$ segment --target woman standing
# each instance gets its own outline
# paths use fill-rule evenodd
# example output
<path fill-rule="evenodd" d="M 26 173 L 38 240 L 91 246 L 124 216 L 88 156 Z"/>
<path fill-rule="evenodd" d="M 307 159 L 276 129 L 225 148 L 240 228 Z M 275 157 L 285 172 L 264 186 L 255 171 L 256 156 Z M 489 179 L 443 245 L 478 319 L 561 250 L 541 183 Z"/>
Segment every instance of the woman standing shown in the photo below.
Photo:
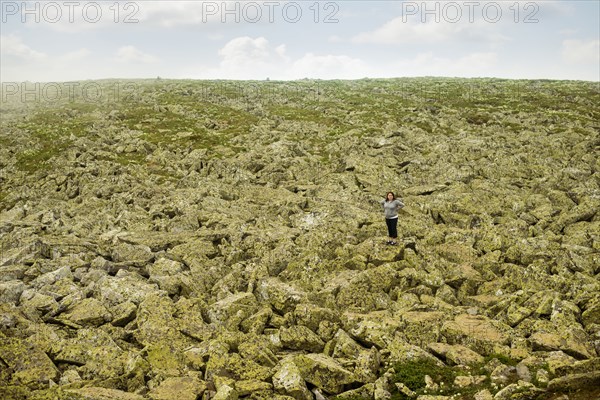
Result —
<path fill-rule="evenodd" d="M 395 198 L 394 192 L 388 192 L 385 200 L 381 200 L 380 203 L 383 206 L 388 233 L 389 239 L 386 244 L 392 245 L 396 245 L 397 235 L 398 210 L 404 207 L 404 203 L 400 200 Z"/>

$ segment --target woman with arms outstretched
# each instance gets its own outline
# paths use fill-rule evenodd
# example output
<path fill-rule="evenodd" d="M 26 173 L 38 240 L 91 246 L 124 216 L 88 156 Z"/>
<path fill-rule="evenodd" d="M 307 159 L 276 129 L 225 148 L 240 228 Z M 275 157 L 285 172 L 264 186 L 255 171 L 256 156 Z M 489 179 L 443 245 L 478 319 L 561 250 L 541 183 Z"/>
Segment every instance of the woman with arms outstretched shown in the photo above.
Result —
<path fill-rule="evenodd" d="M 380 201 L 380 203 L 383 207 L 388 233 L 389 241 L 388 239 L 387 244 L 392 245 L 397 245 L 397 230 L 398 214 L 398 210 L 404 207 L 404 203 L 400 200 L 396 198 L 393 192 L 388 192 L 386 195 L 386 199 Z"/>

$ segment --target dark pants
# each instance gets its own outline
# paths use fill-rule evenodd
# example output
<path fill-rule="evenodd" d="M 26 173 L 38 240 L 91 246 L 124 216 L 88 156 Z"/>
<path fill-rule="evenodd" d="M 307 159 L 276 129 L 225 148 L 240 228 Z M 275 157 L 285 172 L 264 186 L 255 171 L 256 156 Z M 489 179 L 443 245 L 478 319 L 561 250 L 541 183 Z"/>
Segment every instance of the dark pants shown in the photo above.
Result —
<path fill-rule="evenodd" d="M 388 236 L 391 238 L 396 239 L 397 237 L 397 226 L 398 218 L 388 219 L 386 217 L 386 223 L 388 231 Z"/>

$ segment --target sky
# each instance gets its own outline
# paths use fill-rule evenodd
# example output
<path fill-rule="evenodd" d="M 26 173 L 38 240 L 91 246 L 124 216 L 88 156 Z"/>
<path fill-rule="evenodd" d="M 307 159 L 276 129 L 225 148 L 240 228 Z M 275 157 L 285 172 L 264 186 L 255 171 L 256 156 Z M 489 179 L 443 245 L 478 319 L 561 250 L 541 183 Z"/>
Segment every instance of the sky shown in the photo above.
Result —
<path fill-rule="evenodd" d="M 119 1 L 14 1 L 0 0 L 0 82 L 53 82 L 113 78 L 226 79 L 254 80 L 347 79 L 433 76 L 448 77 L 491 77 L 515 79 L 550 79 L 600 81 L 600 0 L 526 1 L 422 1 L 315 1 L 177 1 L 173 0 Z"/>

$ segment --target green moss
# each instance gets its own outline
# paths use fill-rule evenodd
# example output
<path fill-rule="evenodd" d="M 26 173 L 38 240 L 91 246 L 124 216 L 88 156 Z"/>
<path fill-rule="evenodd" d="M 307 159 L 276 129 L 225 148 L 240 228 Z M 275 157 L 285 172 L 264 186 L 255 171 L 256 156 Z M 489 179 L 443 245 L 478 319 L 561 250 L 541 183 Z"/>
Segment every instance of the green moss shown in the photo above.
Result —
<path fill-rule="evenodd" d="M 17 155 L 17 168 L 23 171 L 32 172 L 48 167 L 52 158 L 60 155 L 70 148 L 73 142 L 72 137 L 80 137 L 85 135 L 97 117 L 91 114 L 96 106 L 92 104 L 82 104 L 74 103 L 67 106 L 57 106 L 49 109 L 41 108 L 36 111 L 24 122 L 17 126 L 18 131 L 25 137 L 29 138 L 33 143 L 32 147 L 28 146 L 21 149 Z M 18 145 L 12 141 L 10 145 Z"/>
<path fill-rule="evenodd" d="M 471 398 L 473 394 L 485 388 L 489 389 L 492 393 L 496 392 L 490 386 L 489 378 L 479 385 L 472 385 L 460 388 L 453 385 L 457 376 L 468 375 L 474 376 L 479 375 L 489 375 L 482 370 L 485 363 L 474 366 L 468 372 L 459 367 L 441 366 L 430 360 L 416 360 L 397 364 L 394 367 L 395 373 L 392 380 L 393 383 L 399 382 L 404 384 L 410 389 L 418 394 L 425 394 L 425 375 L 430 376 L 440 387 L 439 395 L 451 395 L 460 394 L 464 398 Z M 394 388 L 392 395 L 392 400 L 408 400 L 407 396 L 399 392 Z"/>
<path fill-rule="evenodd" d="M 87 398 L 80 395 L 70 392 L 66 391 L 60 387 L 56 386 L 50 389 L 31 392 L 30 397 L 27 397 L 28 400 L 84 400 Z"/>
<path fill-rule="evenodd" d="M 495 358 L 503 364 L 509 366 L 515 366 L 520 362 L 505 355 L 494 353 L 496 354 L 492 354 L 485 357 L 483 365 L 487 364 L 490 361 Z"/>
<path fill-rule="evenodd" d="M 552 379 L 552 374 L 551 374 L 549 366 L 547 362 L 543 362 L 532 375 L 532 378 L 531 383 L 537 387 L 546 387 L 547 383 L 543 383 L 539 381 L 537 373 L 537 370 L 544 370 L 549 373 L 548 374 L 549 379 Z"/>
<path fill-rule="evenodd" d="M 15 386 L 11 385 L 5 386 L 0 383 L 0 398 L 4 399 L 19 400 L 26 400 L 31 398 L 31 392 L 26 387 L 20 386 Z"/>
<path fill-rule="evenodd" d="M 170 345 L 153 345 L 148 347 L 147 352 L 147 360 L 154 372 L 162 374 L 166 376 L 179 376 L 182 372 L 184 368 L 184 362 L 180 353 L 175 351 Z"/>
<path fill-rule="evenodd" d="M 395 373 L 393 377 L 393 382 L 401 382 L 413 391 L 418 391 L 425 388 L 425 376 L 428 375 L 437 383 L 443 382 L 445 386 L 449 386 L 453 383 L 456 376 L 456 370 L 450 367 L 440 367 L 435 362 L 428 360 L 415 360 L 397 364 L 394 367 Z"/>

